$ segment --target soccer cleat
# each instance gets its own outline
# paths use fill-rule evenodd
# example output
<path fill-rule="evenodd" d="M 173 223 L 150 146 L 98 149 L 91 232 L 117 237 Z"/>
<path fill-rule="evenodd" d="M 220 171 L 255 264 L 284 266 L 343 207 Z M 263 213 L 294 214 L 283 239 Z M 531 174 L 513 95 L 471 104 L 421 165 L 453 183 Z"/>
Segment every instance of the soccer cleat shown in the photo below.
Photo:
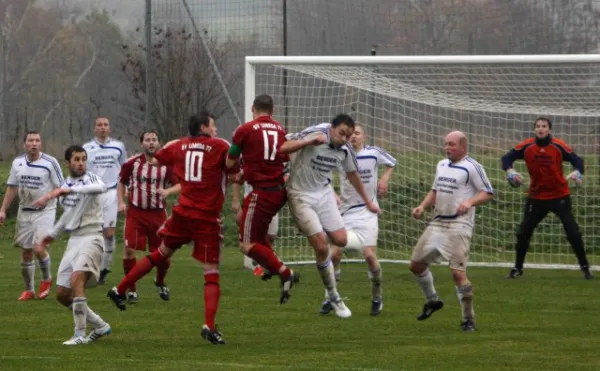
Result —
<path fill-rule="evenodd" d="M 429 318 L 433 313 L 443 308 L 444 304 L 443 301 L 439 300 L 432 300 L 424 304 L 423 310 L 421 314 L 417 317 L 417 320 L 422 321 Z"/>
<path fill-rule="evenodd" d="M 169 301 L 170 297 L 170 289 L 164 284 L 159 284 L 155 282 L 155 285 L 158 291 L 160 298 L 165 301 Z"/>
<path fill-rule="evenodd" d="M 256 276 L 261 276 L 264 274 L 262 273 L 268 272 L 261 267 L 263 266 L 257 265 L 253 270 L 253 275 Z"/>
<path fill-rule="evenodd" d="M 286 303 L 289 299 L 291 295 L 290 296 L 290 291 L 292 288 L 295 281 L 295 275 L 293 271 L 290 271 L 290 275 L 286 281 L 281 283 L 281 289 L 280 304 L 282 304 Z"/>
<path fill-rule="evenodd" d="M 473 319 L 468 318 L 468 319 L 463 320 L 461 323 L 461 328 L 463 332 L 471 332 L 476 331 L 476 329 L 475 324 Z"/>
<path fill-rule="evenodd" d="M 218 329 L 216 325 L 214 330 L 211 330 L 207 325 L 203 325 L 202 329 L 201 336 L 208 341 L 213 344 L 225 344 L 225 342 L 223 338 L 222 337 L 223 335 Z"/>
<path fill-rule="evenodd" d="M 334 309 L 329 300 L 325 300 L 322 304 L 322 305 L 319 311 L 320 314 L 325 315 L 329 314 L 330 312 L 334 310 Z"/>
<path fill-rule="evenodd" d="M 90 333 L 86 339 L 89 343 L 95 341 L 104 336 L 111 334 L 112 330 L 109 324 L 107 322 L 104 326 L 97 329 L 95 329 L 91 332 Z"/>
<path fill-rule="evenodd" d="M 122 311 L 126 310 L 127 300 L 126 296 L 124 295 L 120 295 L 118 292 L 117 287 L 113 287 L 112 289 L 108 291 L 107 295 L 114 304 Z"/>
<path fill-rule="evenodd" d="M 383 302 L 382 300 L 376 301 L 377 300 L 372 300 L 371 310 L 370 315 L 373 316 L 377 316 L 382 313 L 383 307 Z"/>
<path fill-rule="evenodd" d="M 88 342 L 87 338 L 86 338 L 83 336 L 77 336 L 75 335 L 68 340 L 62 343 L 64 345 L 76 345 L 87 344 Z"/>
<path fill-rule="evenodd" d="M 518 276 L 522 276 L 523 274 L 523 270 L 521 269 L 516 268 L 512 268 L 509 274 L 506 278 L 509 279 L 514 279 Z"/>
<path fill-rule="evenodd" d="M 18 301 L 26 301 L 31 300 L 35 298 L 35 293 L 32 291 L 25 291 L 24 290 L 18 299 Z"/>
<path fill-rule="evenodd" d="M 38 293 L 38 299 L 41 300 L 45 299 L 50 293 L 50 290 L 52 285 L 52 281 L 51 279 L 46 281 L 41 281 Z"/>
<path fill-rule="evenodd" d="M 584 278 L 589 280 L 594 279 L 594 277 L 587 266 L 584 266 L 580 268 L 584 274 Z"/>
<path fill-rule="evenodd" d="M 347 318 L 351 317 L 352 313 L 349 309 L 339 297 L 337 300 L 332 300 L 331 299 L 330 304 L 335 312 L 336 315 L 341 318 Z"/>
<path fill-rule="evenodd" d="M 128 304 L 134 304 L 138 302 L 139 300 L 139 294 L 136 292 L 128 292 L 126 296 L 127 296 L 127 300 Z"/>
<path fill-rule="evenodd" d="M 106 283 L 105 282 L 106 277 L 111 271 L 106 269 L 102 269 L 104 270 L 101 270 L 99 278 L 97 283 L 98 285 L 102 285 Z"/>

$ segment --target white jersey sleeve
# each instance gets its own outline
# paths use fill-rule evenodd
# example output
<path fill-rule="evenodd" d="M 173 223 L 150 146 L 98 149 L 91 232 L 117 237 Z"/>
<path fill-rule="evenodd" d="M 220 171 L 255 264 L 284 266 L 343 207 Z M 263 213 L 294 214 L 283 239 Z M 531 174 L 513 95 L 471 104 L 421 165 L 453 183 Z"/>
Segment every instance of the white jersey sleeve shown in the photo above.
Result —
<path fill-rule="evenodd" d="M 470 172 L 470 176 L 469 178 L 472 185 L 478 193 L 481 192 L 486 192 L 490 194 L 494 194 L 494 191 L 483 167 L 475 160 L 467 156 L 465 160 L 471 164 L 468 168 Z"/>
<path fill-rule="evenodd" d="M 111 138 L 103 143 L 93 140 L 83 145 L 87 153 L 87 170 L 99 176 L 100 178 L 109 189 L 115 188 L 118 182 L 120 170 L 123 164 L 127 161 L 127 153 L 124 144 L 117 140 Z"/>
<path fill-rule="evenodd" d="M 89 172 L 78 178 L 68 178 L 64 186 L 72 191 L 61 199 L 61 203 L 65 211 L 50 233 L 51 237 L 56 238 L 65 231 L 69 232 L 73 232 L 86 227 L 96 227 L 101 230 L 103 219 L 102 203 L 100 198 L 100 194 L 106 192 L 107 188 L 98 176 Z"/>
<path fill-rule="evenodd" d="M 9 177 L 7 181 L 7 186 L 14 187 L 18 187 L 19 183 L 19 181 L 17 173 L 17 168 L 18 164 L 17 159 L 19 159 L 19 157 L 23 157 L 24 156 L 20 156 L 17 158 L 12 162 L 9 174 Z"/>

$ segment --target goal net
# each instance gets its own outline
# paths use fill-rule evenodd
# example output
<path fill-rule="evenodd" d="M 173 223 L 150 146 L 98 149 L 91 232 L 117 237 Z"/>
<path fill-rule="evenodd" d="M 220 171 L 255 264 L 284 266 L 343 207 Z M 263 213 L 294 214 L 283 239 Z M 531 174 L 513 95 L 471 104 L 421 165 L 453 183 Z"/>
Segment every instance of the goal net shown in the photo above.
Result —
<path fill-rule="evenodd" d="M 522 140 L 533 135 L 534 119 L 539 116 L 547 116 L 553 120 L 553 134 L 564 140 L 585 160 L 586 168 L 583 186 L 572 188 L 573 210 L 582 232 L 591 265 L 600 263 L 595 249 L 600 241 L 600 174 L 598 168 L 598 148 L 600 136 L 600 55 L 546 56 L 443 56 L 421 57 L 246 57 L 245 100 L 246 119 L 250 121 L 252 101 L 257 94 L 266 93 L 273 96 L 276 104 L 275 118 L 286 126 L 288 133 L 297 132 L 311 125 L 329 121 L 337 113 L 348 113 L 365 125 L 368 144 L 384 148 L 398 160 L 389 188 L 389 194 L 379 202 L 384 213 L 380 216 L 378 251 L 379 258 L 393 262 L 408 262 L 417 239 L 426 227 L 425 223 L 410 219 L 411 209 L 419 204 L 431 187 L 436 163 L 444 157 L 443 136 L 451 130 L 465 131 L 469 140 L 469 153 L 484 166 L 496 192 L 494 201 L 478 208 L 469 261 L 471 265 L 513 266 L 515 233 L 522 216 L 527 186 L 516 189 L 508 186 L 499 158 Z M 578 268 L 557 216 L 549 215 L 536 229 L 527 258 L 528 266 L 544 268 Z M 277 254 L 286 262 L 314 263 L 314 254 L 306 239 L 298 235 L 293 221 L 286 206 L 280 215 L 279 238 L 276 243 Z M 527 177 L 523 162 L 517 162 L 515 168 Z M 571 170 L 571 164 L 565 163 L 565 175 Z M 360 255 L 347 258 L 360 260 Z"/>

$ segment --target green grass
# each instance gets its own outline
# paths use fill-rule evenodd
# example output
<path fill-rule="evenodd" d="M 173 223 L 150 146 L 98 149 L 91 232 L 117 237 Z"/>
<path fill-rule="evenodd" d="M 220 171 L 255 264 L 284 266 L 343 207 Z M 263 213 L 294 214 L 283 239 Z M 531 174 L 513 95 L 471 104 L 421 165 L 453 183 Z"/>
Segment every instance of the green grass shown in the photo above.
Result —
<path fill-rule="evenodd" d="M 20 302 L 16 300 L 22 289 L 18 249 L 11 248 L 13 220 L 0 230 L 0 362 L 0 370 L 179 370 L 184 369 L 225 370 L 509 370 L 600 370 L 600 342 L 598 309 L 600 302 L 598 281 L 584 281 L 578 271 L 528 270 L 520 280 L 505 281 L 506 269 L 473 268 L 468 271 L 475 288 L 475 303 L 479 332 L 464 334 L 459 331 L 459 307 L 450 275 L 446 267 L 433 267 L 439 294 L 446 300 L 446 307 L 426 322 L 415 321 L 424 301 L 406 265 L 384 264 L 384 313 L 378 318 L 369 317 L 370 289 L 363 264 L 344 265 L 340 289 L 354 315 L 346 320 L 317 314 L 324 293 L 315 266 L 301 266 L 302 282 L 293 289 L 293 298 L 284 306 L 278 305 L 279 289 L 275 281 L 265 283 L 240 268 L 242 258 L 236 247 L 236 231 L 230 214 L 226 216 L 226 239 L 221 273 L 222 297 L 218 320 L 228 344 L 222 347 L 206 344 L 199 335 L 203 320 L 203 279 L 201 266 L 190 257 L 190 249 L 185 247 L 176 255 L 167 280 L 172 290 L 172 301 L 160 301 L 149 276 L 139 283 L 140 303 L 120 313 L 105 296 L 109 286 L 88 290 L 89 305 L 112 325 L 113 334 L 93 344 L 68 349 L 60 344 L 72 334 L 72 314 L 50 297 L 44 301 Z M 404 215 L 413 205 L 419 202 L 431 181 L 429 173 L 405 175 L 398 171 L 393 182 L 395 195 L 383 203 L 386 227 L 383 236 L 389 246 L 381 252 L 383 256 L 404 257 L 423 227 Z M 499 202 L 481 210 L 478 222 L 485 233 L 506 223 L 496 208 Z M 514 204 L 506 207 L 518 214 L 521 199 L 497 180 L 498 199 L 514 197 Z M 122 277 L 120 259 L 122 248 L 119 240 L 109 284 L 114 284 Z M 67 235 L 52 247 L 53 271 L 57 269 L 66 241 Z M 587 202 L 597 204 L 596 186 L 589 185 Z M 477 245 L 491 237 L 484 234 L 474 237 Z M 512 243 L 512 230 L 503 230 L 507 243 Z M 296 246 L 304 244 L 303 239 L 290 239 Z M 290 257 L 293 253 L 288 249 L 280 249 Z M 6 174 L 6 169 L 0 169 L 0 177 Z"/>

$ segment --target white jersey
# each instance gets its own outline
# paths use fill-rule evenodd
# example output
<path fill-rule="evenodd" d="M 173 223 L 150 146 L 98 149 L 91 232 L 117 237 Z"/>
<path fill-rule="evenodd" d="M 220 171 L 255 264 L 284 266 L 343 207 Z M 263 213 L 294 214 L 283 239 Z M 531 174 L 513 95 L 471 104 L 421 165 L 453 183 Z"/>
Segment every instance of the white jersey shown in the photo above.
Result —
<path fill-rule="evenodd" d="M 74 234 L 80 234 L 88 231 L 97 232 L 102 230 L 103 218 L 103 210 L 101 194 L 107 192 L 107 187 L 98 176 L 90 172 L 86 172 L 83 176 L 75 178 L 68 177 L 63 187 L 71 189 L 71 193 L 61 197 L 61 204 L 65 211 L 50 233 L 51 236 L 55 238 L 65 231 Z"/>
<path fill-rule="evenodd" d="M 39 199 L 55 188 L 62 187 L 64 180 L 60 166 L 55 158 L 41 152 L 39 159 L 33 162 L 29 162 L 26 155 L 19 156 L 13 160 L 7 184 L 9 186 L 18 188 L 19 204 L 20 209 L 25 210 L 35 210 L 32 204 Z M 47 210 L 51 210 L 56 208 L 56 201 L 55 199 L 48 202 L 45 208 Z"/>
<path fill-rule="evenodd" d="M 396 159 L 380 148 L 375 146 L 365 146 L 363 149 L 356 153 L 356 157 L 358 165 L 358 172 L 367 195 L 369 199 L 377 204 L 377 191 L 378 175 L 377 166 L 381 164 L 390 167 L 395 167 L 396 163 Z M 340 171 L 341 177 L 340 196 L 342 203 L 339 208 L 342 214 L 351 209 L 365 207 L 365 203 L 363 199 L 360 195 L 348 180 L 343 171 Z"/>
<path fill-rule="evenodd" d="M 434 225 L 448 226 L 451 223 L 458 223 L 472 227 L 474 226 L 475 216 L 475 208 L 471 208 L 468 213 L 460 216 L 457 213 L 458 206 L 463 202 L 472 198 L 482 191 L 493 194 L 493 189 L 483 167 L 475 160 L 468 156 L 460 161 L 453 163 L 447 159 L 441 160 L 437 165 L 435 178 L 431 189 L 436 191 L 435 211 L 434 220 L 429 224 Z"/>
<path fill-rule="evenodd" d="M 87 153 L 87 170 L 99 176 L 102 181 L 109 189 L 116 188 L 119 178 L 119 174 L 122 166 L 127 160 L 127 153 L 123 143 L 110 137 L 104 144 L 100 143 L 95 139 L 84 144 L 83 147 Z"/>
<path fill-rule="evenodd" d="M 286 185 L 288 189 L 304 192 L 322 192 L 323 188 L 331 183 L 332 170 L 341 167 L 344 172 L 353 172 L 357 170 L 358 166 L 355 154 L 350 145 L 346 144 L 339 147 L 334 147 L 329 144 L 316 145 L 306 146 L 297 152 L 290 155 L 289 171 L 290 175 Z M 309 127 L 300 133 L 288 135 L 287 138 L 291 140 L 297 140 L 302 139 L 311 140 L 320 135 L 325 134 L 330 141 L 331 124 L 325 123 Z"/>

